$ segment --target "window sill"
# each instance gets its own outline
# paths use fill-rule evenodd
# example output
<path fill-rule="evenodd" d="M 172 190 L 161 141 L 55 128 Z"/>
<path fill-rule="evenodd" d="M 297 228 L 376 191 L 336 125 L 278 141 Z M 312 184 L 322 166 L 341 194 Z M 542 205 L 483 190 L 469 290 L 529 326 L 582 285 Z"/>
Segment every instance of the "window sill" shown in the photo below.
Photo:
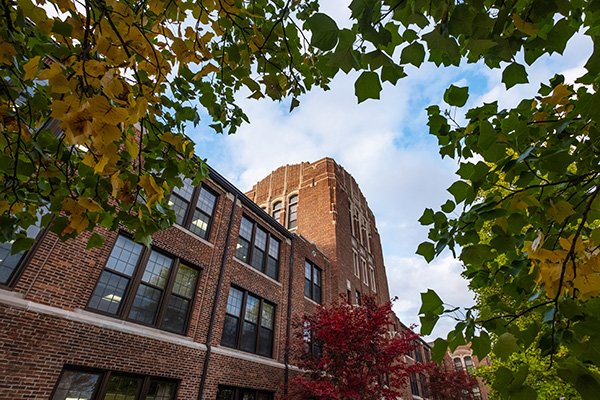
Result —
<path fill-rule="evenodd" d="M 232 357 L 248 361 L 255 362 L 268 365 L 279 368 L 285 368 L 285 365 L 279 362 L 272 358 L 261 356 L 257 354 L 247 352 L 237 349 L 227 347 L 223 346 L 212 346 L 212 352 L 218 354 Z"/>
<path fill-rule="evenodd" d="M 311 303 L 312 303 L 317 306 L 319 306 L 322 304 L 318 303 L 312 299 L 308 298 L 309 297 L 304 296 L 304 299 Z"/>
<path fill-rule="evenodd" d="M 199 236 L 195 234 L 191 231 L 177 224 L 173 224 L 173 228 L 174 227 L 189 235 L 205 244 L 210 247 L 214 249 L 214 244 Z"/>
<path fill-rule="evenodd" d="M 274 279 L 262 272 L 256 269 L 250 265 L 234 256 L 234 261 L 235 261 L 239 264 L 249 269 L 267 279 L 277 285 L 281 287 L 282 287 L 282 284 L 278 281 Z"/>

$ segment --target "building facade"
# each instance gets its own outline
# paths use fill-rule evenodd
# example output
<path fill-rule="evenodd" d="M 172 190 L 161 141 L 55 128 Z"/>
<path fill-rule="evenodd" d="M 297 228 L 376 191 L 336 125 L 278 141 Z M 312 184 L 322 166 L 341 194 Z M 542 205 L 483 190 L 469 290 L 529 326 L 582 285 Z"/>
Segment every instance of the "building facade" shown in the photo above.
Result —
<path fill-rule="evenodd" d="M 285 186 L 296 191 L 281 191 L 282 206 L 280 215 L 270 199 L 267 212 L 250 199 L 263 203 L 258 185 L 247 197 L 214 170 L 197 188 L 187 184 L 171 193 L 170 201 L 178 220 L 174 226 L 154 235 L 151 248 L 135 243 L 127 231 L 99 231 L 107 238 L 102 248 L 86 249 L 89 232 L 64 243 L 49 231 L 31 232 L 37 241 L 29 253 L 10 256 L 3 245 L 0 252 L 0 399 L 170 400 L 174 399 L 271 400 L 285 396 L 296 370 L 290 361 L 289 347 L 294 317 L 313 312 L 319 304 L 337 301 L 340 292 L 351 302 L 360 302 L 360 295 L 373 294 L 382 302 L 389 298 L 381 248 L 373 216 L 353 178 L 329 158 L 297 167 L 302 174 L 291 175 Z"/>
<path fill-rule="evenodd" d="M 454 351 L 448 350 L 444 358 L 444 364 L 447 369 L 454 369 L 458 371 L 464 371 L 471 375 L 480 365 L 490 365 L 490 359 L 487 357 L 481 360 L 473 353 L 470 343 L 466 345 L 458 346 Z M 489 391 L 483 380 L 477 376 L 477 387 L 473 388 L 473 398 L 476 400 L 488 400 Z"/>

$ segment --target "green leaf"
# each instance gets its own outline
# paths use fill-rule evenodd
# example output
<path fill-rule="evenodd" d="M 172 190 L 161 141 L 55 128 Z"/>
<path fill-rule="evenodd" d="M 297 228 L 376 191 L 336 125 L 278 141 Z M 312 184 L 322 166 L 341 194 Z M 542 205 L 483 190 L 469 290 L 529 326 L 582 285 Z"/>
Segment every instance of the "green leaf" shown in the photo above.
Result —
<path fill-rule="evenodd" d="M 472 188 L 467 182 L 463 181 L 456 181 L 447 189 L 454 197 L 457 204 L 461 203 L 466 199 L 469 192 Z"/>
<path fill-rule="evenodd" d="M 516 63 L 512 63 L 505 68 L 502 74 L 502 81 L 506 86 L 507 89 L 509 89 L 517 84 L 528 83 L 527 73 L 524 66 L 520 64 Z"/>
<path fill-rule="evenodd" d="M 103 235 L 96 233 L 98 232 L 93 232 L 88 241 L 86 247 L 86 249 L 97 248 L 101 247 L 104 244 L 105 238 Z"/>
<path fill-rule="evenodd" d="M 434 257 L 435 253 L 435 251 L 434 244 L 430 242 L 422 242 L 418 247 L 416 254 L 422 255 L 428 263 L 432 261 Z"/>
<path fill-rule="evenodd" d="M 421 293 L 422 304 L 420 309 L 419 314 L 427 314 L 432 313 L 438 315 L 443 311 L 443 302 L 436 292 L 429 288 L 426 292 Z"/>
<path fill-rule="evenodd" d="M 433 346 L 431 354 L 434 361 L 441 361 L 446 353 L 448 348 L 448 346 L 447 341 L 441 338 L 437 338 L 434 342 L 434 346 Z"/>
<path fill-rule="evenodd" d="M 381 74 L 381 80 L 389 82 L 394 86 L 398 80 L 406 76 L 406 74 L 403 67 L 402 67 L 395 64 L 383 66 Z"/>
<path fill-rule="evenodd" d="M 32 246 L 34 242 L 34 238 L 24 237 L 20 237 L 22 238 L 18 238 L 12 243 L 11 250 L 11 254 L 15 254 L 29 250 Z"/>
<path fill-rule="evenodd" d="M 339 29 L 335 21 L 327 15 L 322 13 L 316 13 L 306 21 L 306 25 L 312 33 L 311 40 L 311 45 L 321 50 L 326 51 L 333 49 L 336 45 L 338 41 Z"/>
<path fill-rule="evenodd" d="M 473 337 L 472 342 L 472 349 L 474 354 L 481 360 L 488 355 L 491 349 L 491 341 L 489 335 L 484 330 L 479 336 Z"/>
<path fill-rule="evenodd" d="M 501 359 L 507 359 L 510 355 L 519 350 L 516 339 L 511 333 L 505 333 L 499 336 L 497 343 L 494 346 L 493 350 L 494 354 L 498 356 Z"/>
<path fill-rule="evenodd" d="M 421 224 L 422 225 L 429 225 L 433 223 L 434 221 L 434 213 L 432 209 L 428 208 L 426 208 L 423 213 L 423 214 L 419 220 L 418 220 Z"/>
<path fill-rule="evenodd" d="M 444 100 L 448 105 L 454 106 L 461 107 L 465 105 L 467 100 L 469 96 L 468 91 L 468 87 L 458 87 L 454 85 L 450 85 L 446 90 L 444 94 Z"/>
<path fill-rule="evenodd" d="M 403 64 L 411 64 L 418 67 L 423 63 L 425 56 L 425 51 L 424 46 L 417 42 L 413 42 L 402 50 L 400 61 Z"/>
<path fill-rule="evenodd" d="M 427 314 L 419 317 L 421 323 L 420 334 L 423 335 L 427 335 L 431 334 L 432 331 L 436 324 L 439 319 L 439 316 L 432 314 Z"/>
<path fill-rule="evenodd" d="M 69 36 L 71 35 L 73 30 L 73 26 L 71 24 L 55 19 L 52 28 L 52 32 L 54 32 L 64 36 Z"/>
<path fill-rule="evenodd" d="M 359 104 L 360 103 L 368 99 L 379 99 L 382 88 L 377 73 L 370 71 L 364 71 L 355 82 L 355 93 L 358 99 Z"/>

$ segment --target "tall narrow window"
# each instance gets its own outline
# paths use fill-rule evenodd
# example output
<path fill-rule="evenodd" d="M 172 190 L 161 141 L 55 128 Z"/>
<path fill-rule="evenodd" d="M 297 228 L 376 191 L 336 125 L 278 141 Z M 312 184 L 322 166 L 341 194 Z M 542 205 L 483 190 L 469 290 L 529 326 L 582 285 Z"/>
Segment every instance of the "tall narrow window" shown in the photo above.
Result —
<path fill-rule="evenodd" d="M 288 226 L 287 224 L 288 229 L 292 229 L 296 228 L 297 224 L 297 213 L 298 201 L 298 197 L 299 196 L 295 195 L 289 198 L 288 211 Z"/>
<path fill-rule="evenodd" d="M 353 261 L 354 275 L 359 278 L 360 278 L 360 270 L 358 253 L 353 249 Z"/>
<path fill-rule="evenodd" d="M 362 275 L 363 283 L 368 286 L 369 282 L 367 270 L 367 264 L 366 259 L 362 258 L 361 259 L 362 271 Z"/>
<path fill-rule="evenodd" d="M 273 344 L 274 330 L 275 306 L 272 304 L 246 291 L 231 287 L 229 293 L 221 341 L 222 345 L 261 355 L 267 357 L 271 357 Z"/>
<path fill-rule="evenodd" d="M 360 291 L 356 290 L 355 293 L 355 304 L 357 305 L 361 305 L 361 295 Z"/>
<path fill-rule="evenodd" d="M 278 279 L 278 265 L 280 242 L 266 231 L 248 218 L 243 215 L 241 223 L 236 250 L 236 258 L 251 265 L 252 267 L 274 279 Z"/>
<path fill-rule="evenodd" d="M 462 371 L 463 369 L 463 367 L 461 359 L 458 357 L 457 357 L 453 359 L 454 365 L 456 370 L 458 371 Z"/>
<path fill-rule="evenodd" d="M 415 372 L 411 372 L 409 376 L 410 383 L 411 389 L 411 393 L 416 396 L 419 396 L 420 394 L 419 387 L 416 374 Z"/>
<path fill-rule="evenodd" d="M 314 264 L 306 259 L 305 264 L 305 276 L 304 295 L 318 303 L 321 303 L 321 279 L 322 271 Z"/>
<path fill-rule="evenodd" d="M 370 265 L 369 267 L 370 283 L 371 288 L 375 293 L 377 289 L 376 290 L 375 272 L 374 267 Z"/>
<path fill-rule="evenodd" d="M 474 367 L 472 360 L 473 359 L 469 356 L 467 356 L 464 358 L 464 362 L 466 367 L 467 372 L 471 373 L 473 371 Z"/>
<path fill-rule="evenodd" d="M 179 260 L 150 249 L 146 249 L 141 245 L 123 236 L 119 236 L 89 301 L 88 308 L 100 312 L 177 333 L 185 333 L 199 274 L 198 270 L 184 264 Z"/>
<path fill-rule="evenodd" d="M 282 203 L 281 201 L 278 201 L 274 203 L 272 209 L 272 216 L 276 221 L 281 223 Z"/>
<path fill-rule="evenodd" d="M 174 189 L 169 199 L 169 204 L 176 214 L 176 223 L 205 239 L 208 239 L 213 215 L 217 198 L 217 195 L 204 185 L 194 187 L 190 179 L 183 179 L 183 187 Z"/>

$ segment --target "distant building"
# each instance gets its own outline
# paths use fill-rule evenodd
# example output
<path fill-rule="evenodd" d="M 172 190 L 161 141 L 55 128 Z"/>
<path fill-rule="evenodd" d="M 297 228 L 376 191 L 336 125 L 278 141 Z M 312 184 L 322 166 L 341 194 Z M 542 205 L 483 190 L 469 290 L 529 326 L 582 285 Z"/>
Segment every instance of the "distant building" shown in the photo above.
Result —
<path fill-rule="evenodd" d="M 444 361 L 446 368 L 452 368 L 458 371 L 465 371 L 470 374 L 481 365 L 490 365 L 490 361 L 488 357 L 484 358 L 483 360 L 479 360 L 477 356 L 473 354 L 470 344 L 462 346 L 459 346 L 453 351 L 448 350 L 445 356 Z M 473 389 L 473 395 L 476 400 L 488 400 L 488 396 L 489 390 L 481 378 L 477 378 L 478 383 L 478 387 Z"/>
<path fill-rule="evenodd" d="M 169 196 L 178 221 L 173 227 L 155 234 L 150 249 L 133 241 L 128 231 L 98 231 L 107 237 L 104 247 L 86 250 L 89 233 L 63 243 L 50 231 L 40 231 L 30 252 L 9 256 L 4 245 L 0 250 L 0 399 L 103 400 L 171 400 L 175 399 L 272 400 L 287 393 L 292 376 L 300 372 L 289 362 L 289 344 L 293 317 L 313 312 L 318 304 L 337 301 L 340 293 L 351 303 L 359 303 L 363 295 L 373 295 L 382 303 L 390 298 L 379 236 L 372 212 L 353 177 L 329 157 L 315 162 L 281 167 L 255 185 L 247 196 L 211 168 L 208 178 L 195 188 L 188 182 Z M 415 376 L 411 381 L 413 395 L 426 398 L 426 382 Z M 426 345 L 411 356 L 415 359 L 430 357 Z"/>

